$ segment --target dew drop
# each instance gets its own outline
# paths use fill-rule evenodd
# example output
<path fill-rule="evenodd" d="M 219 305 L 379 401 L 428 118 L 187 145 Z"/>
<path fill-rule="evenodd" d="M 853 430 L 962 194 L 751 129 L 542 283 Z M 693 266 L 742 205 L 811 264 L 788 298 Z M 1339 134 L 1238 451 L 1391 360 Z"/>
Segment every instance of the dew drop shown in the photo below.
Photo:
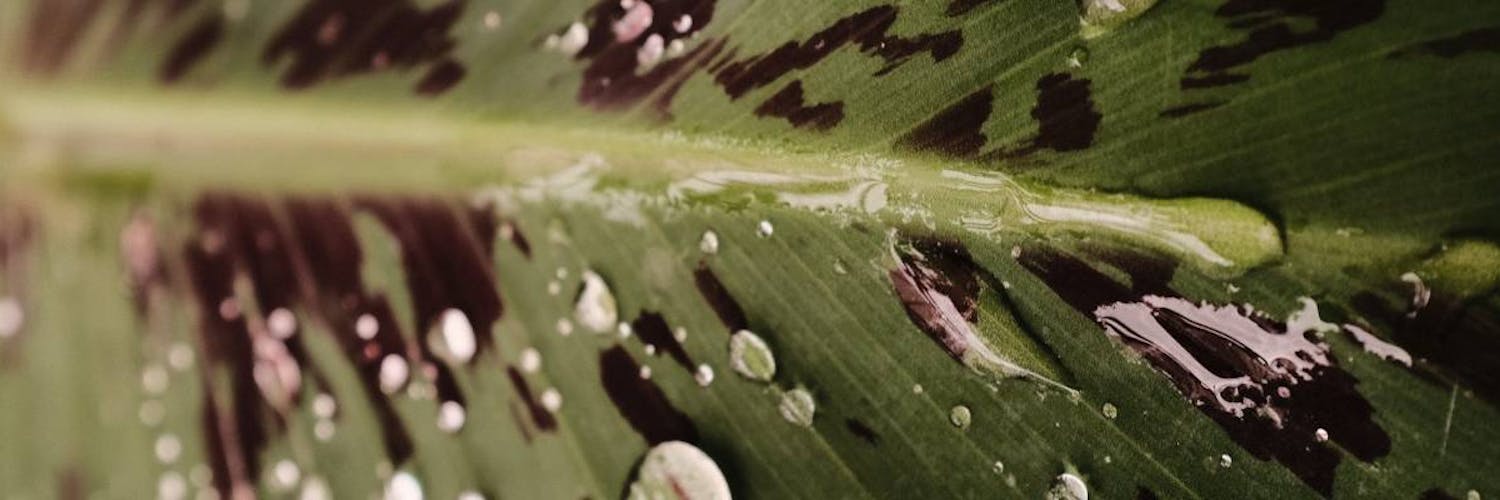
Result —
<path fill-rule="evenodd" d="M 729 349 L 731 367 L 737 373 L 749 379 L 764 382 L 769 381 L 773 378 L 776 371 L 776 365 L 774 355 L 764 340 L 754 333 L 747 330 L 740 330 L 731 335 Z"/>
<path fill-rule="evenodd" d="M 562 405 L 563 399 L 560 393 L 554 388 L 548 388 L 541 393 L 540 397 L 540 401 L 543 407 L 549 411 L 554 413 L 558 411 Z"/>
<path fill-rule="evenodd" d="M 628 338 L 633 335 L 633 327 L 629 323 L 625 322 L 620 322 L 617 326 L 616 330 L 619 338 L 623 340 Z"/>
<path fill-rule="evenodd" d="M 1116 406 L 1110 403 L 1104 403 L 1101 409 L 1102 414 L 1107 418 L 1113 420 L 1118 416 L 1118 410 Z"/>
<path fill-rule="evenodd" d="M 385 489 L 384 496 L 384 500 L 421 500 L 424 498 L 420 482 L 410 473 L 406 471 L 402 471 L 394 474 L 390 479 Z"/>
<path fill-rule="evenodd" d="M 519 362 L 519 368 L 523 373 L 532 374 L 540 370 L 542 362 L 542 357 L 539 351 L 531 347 L 527 347 L 520 353 Z"/>
<path fill-rule="evenodd" d="M 667 44 L 665 53 L 666 57 L 673 58 L 681 56 L 686 51 L 685 43 L 680 39 L 674 39 Z"/>
<path fill-rule="evenodd" d="M 657 352 L 656 347 L 650 344 L 646 344 L 643 349 L 645 353 L 649 356 L 655 356 Z"/>
<path fill-rule="evenodd" d="M 272 475 L 276 489 L 281 490 L 289 490 L 297 484 L 301 477 L 301 472 L 298 466 L 292 460 L 284 459 L 279 461 L 273 466 Z"/>
<path fill-rule="evenodd" d="M 786 421 L 802 427 L 811 427 L 816 409 L 816 405 L 811 393 L 804 388 L 798 387 L 782 394 L 779 409 L 780 414 Z"/>
<path fill-rule="evenodd" d="M 195 356 L 192 347 L 185 343 L 181 342 L 175 342 L 169 348 L 167 357 L 169 366 L 178 371 L 185 371 L 193 366 Z"/>
<path fill-rule="evenodd" d="M 677 19 L 672 24 L 674 30 L 679 33 L 686 33 L 693 27 L 693 20 L 691 16 L 687 14 L 683 14 Z"/>
<path fill-rule="evenodd" d="M 455 401 L 445 401 L 439 407 L 437 422 L 437 427 L 442 431 L 448 433 L 454 433 L 462 429 L 466 420 L 466 411 L 462 405 Z"/>
<path fill-rule="evenodd" d="M 322 478 L 315 476 L 309 476 L 303 483 L 298 498 L 300 500 L 329 500 L 332 496 L 329 488 L 327 484 Z"/>
<path fill-rule="evenodd" d="M 440 321 L 440 330 L 443 350 L 453 363 L 468 363 L 473 357 L 477 348 L 475 333 L 468 318 L 460 309 L 450 308 L 443 312 Z"/>
<path fill-rule="evenodd" d="M 649 68 L 655 66 L 661 59 L 665 50 L 665 40 L 658 34 L 650 34 L 637 50 L 637 64 L 643 68 Z"/>
<path fill-rule="evenodd" d="M 913 394 L 919 395 L 924 393 L 925 391 L 921 384 L 914 384 L 912 388 Z"/>
<path fill-rule="evenodd" d="M 8 338 L 13 336 L 19 332 L 24 323 L 24 311 L 19 302 L 14 297 L 0 297 L 0 339 Z"/>
<path fill-rule="evenodd" d="M 332 420 L 324 419 L 319 419 L 314 425 L 314 435 L 317 440 L 321 442 L 327 442 L 331 440 L 336 433 L 336 425 Z"/>
<path fill-rule="evenodd" d="M 1218 463 L 1221 468 L 1230 468 L 1233 464 L 1233 460 L 1231 456 L 1227 454 L 1221 454 L 1218 460 Z"/>
<path fill-rule="evenodd" d="M 160 477 L 157 484 L 158 498 L 162 500 L 180 500 L 185 498 L 187 490 L 187 484 L 180 473 L 173 471 L 166 471 Z"/>
<path fill-rule="evenodd" d="M 556 46 L 559 51 L 569 56 L 576 55 L 582 48 L 588 44 L 589 38 L 588 28 L 580 22 L 574 21 L 558 39 Z"/>
<path fill-rule="evenodd" d="M 615 298 L 605 281 L 595 272 L 590 270 L 582 272 L 583 289 L 578 298 L 574 313 L 575 320 L 583 327 L 596 333 L 605 333 L 616 327 L 618 320 L 618 312 Z"/>
<path fill-rule="evenodd" d="M 772 236 L 774 232 L 774 228 L 771 222 L 767 220 L 761 220 L 757 226 L 757 234 L 762 237 L 768 237 Z"/>
<path fill-rule="evenodd" d="M 337 412 L 337 403 L 335 399 L 332 395 L 325 393 L 319 393 L 314 398 L 312 406 L 314 415 L 321 418 L 331 418 Z"/>
<path fill-rule="evenodd" d="M 972 419 L 971 411 L 967 406 L 961 405 L 956 405 L 950 410 L 949 419 L 952 425 L 961 429 L 967 429 L 971 423 Z"/>
<path fill-rule="evenodd" d="M 1326 430 L 1322 428 L 1315 429 L 1314 437 L 1317 442 L 1325 442 L 1329 440 L 1329 434 Z"/>
<path fill-rule="evenodd" d="M 297 323 L 296 317 L 292 312 L 285 308 L 276 308 L 266 317 L 266 325 L 272 337 L 283 340 L 288 339 L 296 333 Z"/>
<path fill-rule="evenodd" d="M 406 384 L 409 374 L 409 366 L 405 359 L 395 354 L 388 354 L 382 359 L 379 370 L 378 377 L 382 391 L 388 394 L 393 394 Z"/>
<path fill-rule="evenodd" d="M 992 465 L 991 469 L 994 473 L 999 474 L 1003 474 L 1005 470 L 1005 467 L 1002 461 L 996 460 Z"/>
<path fill-rule="evenodd" d="M 366 313 L 361 315 L 356 319 L 355 326 L 355 331 L 357 336 L 363 340 L 372 340 L 377 334 L 380 328 L 379 321 L 371 314 Z"/>
<path fill-rule="evenodd" d="M 685 327 L 679 326 L 673 329 L 673 337 L 677 342 L 681 343 L 686 341 L 688 336 L 688 332 Z"/>
<path fill-rule="evenodd" d="M 1057 476 L 1052 487 L 1048 492 L 1046 496 L 1047 500 L 1087 500 L 1088 496 L 1087 486 L 1082 479 L 1075 475 L 1070 473 L 1064 473 Z"/>
<path fill-rule="evenodd" d="M 1465 496 L 1467 500 L 1482 500 L 1481 494 L 1476 490 L 1470 490 L 1467 491 Z"/>
<path fill-rule="evenodd" d="M 648 2 L 636 2 L 626 8 L 626 12 L 611 26 L 617 42 L 629 42 L 634 40 L 647 30 L 653 23 L 654 11 Z"/>
<path fill-rule="evenodd" d="M 556 296 L 561 293 L 561 284 L 557 281 L 553 280 L 548 282 L 547 287 L 547 292 L 549 295 Z"/>
<path fill-rule="evenodd" d="M 642 365 L 638 371 L 638 375 L 640 379 L 645 380 L 649 380 L 652 376 L 652 370 L 650 366 Z"/>
<path fill-rule="evenodd" d="M 167 390 L 169 383 L 169 374 L 165 368 L 156 364 L 150 364 L 142 370 L 141 381 L 142 387 L 147 394 L 162 394 Z"/>
<path fill-rule="evenodd" d="M 481 493 L 471 490 L 458 493 L 457 500 L 485 500 L 485 497 Z"/>
<path fill-rule="evenodd" d="M 491 30 L 499 28 L 502 21 L 502 17 L 500 13 L 496 11 L 487 11 L 483 18 L 483 23 L 485 27 Z"/>
<path fill-rule="evenodd" d="M 176 462 L 179 457 L 182 450 L 182 446 L 180 440 L 174 435 L 169 432 L 158 437 L 154 445 L 154 451 L 157 458 L 162 464 L 171 464 Z"/>
<path fill-rule="evenodd" d="M 574 328 L 572 322 L 566 318 L 559 318 L 556 323 L 555 328 L 557 333 L 563 336 L 571 335 Z"/>
<path fill-rule="evenodd" d="M 729 500 L 731 496 L 727 482 L 720 469 L 710 456 L 692 445 L 679 441 L 669 441 L 657 445 L 648 451 L 639 468 L 634 482 L 630 485 L 628 496 L 630 500 L 646 500 L 662 498 L 679 498 L 699 500 Z"/>
<path fill-rule="evenodd" d="M 697 369 L 694 375 L 694 379 L 700 386 L 705 387 L 709 386 L 713 382 L 715 375 L 712 367 L 707 364 L 700 364 Z"/>
<path fill-rule="evenodd" d="M 718 236 L 713 230 L 707 230 L 702 235 L 700 239 L 699 246 L 700 251 L 706 254 L 715 254 L 718 252 L 720 244 Z"/>

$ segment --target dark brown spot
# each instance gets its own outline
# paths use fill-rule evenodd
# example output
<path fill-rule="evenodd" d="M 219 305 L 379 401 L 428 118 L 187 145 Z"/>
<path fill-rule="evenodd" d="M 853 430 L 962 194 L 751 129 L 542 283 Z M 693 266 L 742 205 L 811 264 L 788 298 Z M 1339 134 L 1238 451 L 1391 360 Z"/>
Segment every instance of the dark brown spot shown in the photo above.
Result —
<path fill-rule="evenodd" d="M 847 430 L 864 441 L 871 445 L 878 446 L 880 442 L 880 436 L 871 428 L 859 420 L 854 418 L 847 418 L 844 422 Z"/>
<path fill-rule="evenodd" d="M 418 95 L 432 97 L 446 92 L 463 79 L 466 73 L 464 66 L 451 59 L 446 59 L 433 65 L 418 83 L 415 90 Z"/>
<path fill-rule="evenodd" d="M 191 69 L 205 58 L 222 39 L 224 28 L 224 19 L 216 12 L 207 16 L 174 43 L 158 72 L 158 76 L 161 81 L 168 84 L 177 82 Z"/>
<path fill-rule="evenodd" d="M 514 367 L 507 367 L 507 373 L 514 389 L 516 390 L 522 402 L 528 409 L 533 423 L 537 429 L 543 432 L 554 432 L 557 427 L 557 422 L 553 414 L 542 405 L 533 394 L 526 380 L 519 370 Z"/>
<path fill-rule="evenodd" d="M 725 326 L 732 332 L 749 328 L 747 317 L 738 303 L 723 285 L 712 270 L 707 266 L 706 262 L 701 262 L 694 273 L 695 282 L 700 294 L 715 312 Z"/>
<path fill-rule="evenodd" d="M 1372 22 L 1384 14 L 1385 0 L 1229 0 L 1214 13 L 1219 17 L 1226 18 L 1226 23 L 1231 29 L 1249 31 L 1244 39 L 1235 43 L 1210 47 L 1203 50 L 1184 76 L 1183 89 L 1195 88 L 1188 81 L 1205 81 L 1226 84 L 1247 80 L 1249 75 L 1225 76 L 1229 71 L 1243 67 L 1268 54 L 1331 41 L 1340 33 Z"/>
<path fill-rule="evenodd" d="M 979 154 L 987 139 L 982 129 L 992 112 L 993 101 L 992 86 L 986 86 L 942 110 L 896 140 L 897 147 L 908 150 L 933 153 L 954 158 L 972 158 Z"/>
<path fill-rule="evenodd" d="M 294 89 L 306 88 L 326 80 L 386 69 L 410 70 L 427 65 L 426 76 L 417 84 L 418 94 L 429 95 L 449 90 L 464 74 L 463 67 L 450 58 L 457 42 L 449 33 L 463 11 L 466 0 L 448 0 L 425 11 L 409 0 L 311 0 L 268 41 L 262 55 L 263 64 L 275 67 L 288 58 L 281 76 L 282 86 Z"/>
<path fill-rule="evenodd" d="M 1463 301 L 1439 289 L 1434 289 L 1425 307 L 1409 310 L 1410 286 L 1403 282 L 1392 282 L 1387 288 L 1356 294 L 1351 305 L 1359 312 L 1377 324 L 1380 331 L 1391 332 L 1392 339 L 1418 360 L 1419 374 L 1445 381 L 1442 385 L 1449 385 L 1454 378 L 1461 381 L 1464 386 L 1486 397 L 1500 397 L 1500 372 L 1493 368 L 1500 365 L 1500 327 L 1500 312 L 1480 301 Z"/>
<path fill-rule="evenodd" d="M 20 56 L 23 69 L 39 75 L 51 75 L 64 68 L 76 46 L 97 15 L 105 11 L 100 0 L 68 0 L 64 1 L 43 1 L 31 2 L 31 11 L 26 27 L 26 34 Z"/>
<path fill-rule="evenodd" d="M 695 365 L 684 348 L 674 335 L 669 325 L 660 314 L 653 312 L 644 312 L 631 323 L 632 329 L 643 342 L 667 353 L 680 365 L 691 372 L 695 369 Z"/>
<path fill-rule="evenodd" d="M 1030 114 L 1038 123 L 1038 133 L 1036 137 L 1017 149 L 1004 153 L 1004 156 L 1024 156 L 1046 149 L 1060 152 L 1081 150 L 1090 147 L 1103 116 L 1097 111 L 1091 98 L 1090 81 L 1086 79 L 1074 79 L 1069 73 L 1053 73 L 1038 79 L 1036 86 L 1038 93 L 1037 101 Z"/>
<path fill-rule="evenodd" d="M 1450 37 L 1441 38 L 1415 44 L 1392 52 L 1389 57 L 1396 58 L 1411 55 L 1429 55 L 1449 59 L 1475 52 L 1500 53 L 1500 27 L 1487 27 L 1464 32 Z"/>
<path fill-rule="evenodd" d="M 622 347 L 614 346 L 600 354 L 600 371 L 601 383 L 617 410 L 638 433 L 651 445 L 674 440 L 695 442 L 698 436 L 695 427 L 690 419 L 672 406 L 666 396 L 653 381 L 639 377 L 640 367 Z"/>
<path fill-rule="evenodd" d="M 959 16 L 967 14 L 971 11 L 978 7 L 994 1 L 995 0 L 950 0 L 945 12 L 949 16 Z"/>
<path fill-rule="evenodd" d="M 837 101 L 809 105 L 805 102 L 801 80 L 795 80 L 753 110 L 757 117 L 783 117 L 795 127 L 823 131 L 830 129 L 843 120 L 843 102 Z"/>

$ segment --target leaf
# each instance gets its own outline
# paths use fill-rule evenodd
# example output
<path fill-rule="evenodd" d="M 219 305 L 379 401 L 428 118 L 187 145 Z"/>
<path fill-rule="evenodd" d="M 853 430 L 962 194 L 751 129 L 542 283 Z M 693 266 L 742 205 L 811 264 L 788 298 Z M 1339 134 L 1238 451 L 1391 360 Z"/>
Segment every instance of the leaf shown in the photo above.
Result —
<path fill-rule="evenodd" d="M 1098 497 L 1478 496 L 1495 491 L 1497 364 L 1500 180 L 1485 160 L 1497 155 L 1493 6 L 1467 2 L 1224 0 L 1115 3 L 982 0 L 898 4 L 727 0 L 604 2 L 463 1 L 147 2 L 76 0 L 0 4 L 0 354 L 0 489 L 15 497 L 360 496 L 417 490 L 430 497 L 612 498 L 677 486 L 684 492 L 760 497 L 1031 497 L 1085 490 Z M 768 380 L 740 376 L 729 345 L 740 329 L 760 337 L 776 369 Z"/>

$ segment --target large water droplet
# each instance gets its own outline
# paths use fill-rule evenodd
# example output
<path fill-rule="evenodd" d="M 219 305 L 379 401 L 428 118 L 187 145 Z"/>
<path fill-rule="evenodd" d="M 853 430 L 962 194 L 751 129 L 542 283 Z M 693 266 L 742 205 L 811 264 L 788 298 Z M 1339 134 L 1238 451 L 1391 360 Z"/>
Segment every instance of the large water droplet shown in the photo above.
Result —
<path fill-rule="evenodd" d="M 804 388 L 798 387 L 782 394 L 779 406 L 779 412 L 784 419 L 796 425 L 804 427 L 811 427 L 816 409 L 816 404 L 811 393 Z"/>
<path fill-rule="evenodd" d="M 1087 486 L 1082 479 L 1075 475 L 1070 473 L 1064 473 L 1055 478 L 1053 486 L 1047 493 L 1045 497 L 1049 500 L 1087 500 L 1088 496 Z"/>
<path fill-rule="evenodd" d="M 768 345 L 757 335 L 747 330 L 739 330 L 731 336 L 729 349 L 731 366 L 734 371 L 749 379 L 764 382 L 772 379 L 776 371 L 776 365 L 774 356 Z"/>
<path fill-rule="evenodd" d="M 468 318 L 461 310 L 450 308 L 443 312 L 440 322 L 440 330 L 443 350 L 452 362 L 461 364 L 469 362 L 475 354 L 477 347 L 475 333 Z"/>
<path fill-rule="evenodd" d="M 615 298 L 605 281 L 596 273 L 590 270 L 582 272 L 583 288 L 578 298 L 574 313 L 574 317 L 580 326 L 596 333 L 605 333 L 611 331 L 616 325 L 618 321 L 618 312 Z"/>
<path fill-rule="evenodd" d="M 638 470 L 636 479 L 630 486 L 628 499 L 633 500 L 653 500 L 663 498 L 677 498 L 699 500 L 729 500 L 731 496 L 726 479 L 713 459 L 693 445 L 678 441 L 669 441 L 657 445 L 648 451 Z"/>
<path fill-rule="evenodd" d="M 958 405 L 951 408 L 949 416 L 950 423 L 955 426 L 961 429 L 966 429 L 971 424 L 972 418 L 971 410 L 966 406 L 962 405 Z"/>
<path fill-rule="evenodd" d="M 394 474 L 390 479 L 386 486 L 384 493 L 384 500 L 422 500 L 424 496 L 421 485 L 417 478 L 407 471 L 401 471 Z"/>
<path fill-rule="evenodd" d="M 409 374 L 409 366 L 405 359 L 395 354 L 389 354 L 382 359 L 379 370 L 378 377 L 382 391 L 388 394 L 394 393 L 400 389 L 406 384 Z"/>
<path fill-rule="evenodd" d="M 439 407 L 437 422 L 437 427 L 442 431 L 448 433 L 454 433 L 462 429 L 466 420 L 466 411 L 462 405 L 455 401 L 444 401 Z"/>

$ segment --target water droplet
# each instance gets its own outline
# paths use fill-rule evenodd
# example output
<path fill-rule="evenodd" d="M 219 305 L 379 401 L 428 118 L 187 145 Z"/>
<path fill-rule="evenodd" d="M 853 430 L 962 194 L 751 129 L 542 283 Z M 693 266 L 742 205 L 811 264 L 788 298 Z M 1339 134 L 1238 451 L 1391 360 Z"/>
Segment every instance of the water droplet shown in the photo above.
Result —
<path fill-rule="evenodd" d="M 389 354 L 382 359 L 379 370 L 378 377 L 382 391 L 388 394 L 393 394 L 406 384 L 409 374 L 409 367 L 407 361 L 399 355 Z"/>
<path fill-rule="evenodd" d="M 680 498 L 710 500 L 728 500 L 732 497 L 725 477 L 711 457 L 692 445 L 679 441 L 669 441 L 657 445 L 648 451 L 639 468 L 634 482 L 630 485 L 628 499 Z"/>
<path fill-rule="evenodd" d="M 683 14 L 677 19 L 672 24 L 674 30 L 679 33 L 686 33 L 693 27 L 693 20 L 691 16 L 687 14 Z"/>
<path fill-rule="evenodd" d="M 555 45 L 558 50 L 569 56 L 576 55 L 582 48 L 588 44 L 589 38 L 588 28 L 580 22 L 574 21 L 558 39 Z"/>
<path fill-rule="evenodd" d="M 1233 464 L 1233 460 L 1231 456 L 1227 454 L 1221 454 L 1218 460 L 1218 463 L 1221 468 L 1230 468 Z"/>
<path fill-rule="evenodd" d="M 1073 49 L 1068 56 L 1066 60 L 1067 65 L 1072 68 L 1080 68 L 1088 61 L 1089 55 L 1089 51 L 1084 47 L 1080 46 Z"/>
<path fill-rule="evenodd" d="M 590 270 L 582 272 L 583 289 L 578 298 L 574 313 L 574 317 L 580 326 L 597 333 L 605 333 L 615 327 L 618 321 L 618 312 L 615 298 L 605 281 L 596 273 Z"/>
<path fill-rule="evenodd" d="M 169 432 L 158 437 L 154 445 L 154 451 L 157 458 L 162 464 L 171 464 L 176 462 L 182 450 L 181 443 L 177 437 Z"/>
<path fill-rule="evenodd" d="M 649 380 L 652 376 L 652 370 L 650 366 L 642 365 L 639 370 L 638 373 L 639 378 L 643 380 Z"/>
<path fill-rule="evenodd" d="M 542 363 L 542 357 L 538 350 L 531 347 L 523 349 L 519 358 L 519 368 L 524 373 L 530 374 L 538 372 Z"/>
<path fill-rule="evenodd" d="M 1022 254 L 1022 249 L 1018 246 L 1012 246 L 1011 251 L 1010 249 L 1010 254 L 1012 258 L 1019 258 Z"/>
<path fill-rule="evenodd" d="M 734 371 L 749 379 L 764 382 L 769 381 L 773 378 L 776 371 L 775 358 L 768 345 L 757 335 L 747 330 L 738 330 L 731 336 L 729 348 L 731 366 Z"/>
<path fill-rule="evenodd" d="M 557 412 L 561 407 L 563 400 L 561 394 L 554 388 L 548 388 L 541 393 L 540 400 L 542 406 L 551 412 Z"/>
<path fill-rule="evenodd" d="M 327 484 L 322 478 L 315 476 L 311 476 L 304 480 L 297 500 L 328 500 L 333 497 Z"/>
<path fill-rule="evenodd" d="M 713 382 L 715 375 L 713 369 L 707 364 L 700 364 L 697 369 L 694 375 L 695 380 L 700 386 L 705 387 L 709 386 Z"/>
<path fill-rule="evenodd" d="M 1087 500 L 1088 496 L 1087 486 L 1082 479 L 1075 475 L 1070 473 L 1064 473 L 1057 476 L 1052 487 L 1045 496 L 1049 500 Z"/>
<path fill-rule="evenodd" d="M 440 328 L 444 350 L 454 363 L 468 363 L 473 357 L 477 348 L 475 333 L 469 320 L 463 312 L 453 307 L 443 312 L 440 322 Z"/>
<path fill-rule="evenodd" d="M 962 405 L 958 405 L 951 408 L 949 416 L 950 423 L 955 426 L 961 429 L 965 429 L 971 424 L 972 418 L 971 410 L 966 406 Z"/>
<path fill-rule="evenodd" d="M 677 342 L 681 343 L 686 341 L 688 336 L 688 332 L 685 327 L 679 326 L 673 329 L 673 337 Z"/>
<path fill-rule="evenodd" d="M 499 28 L 502 21 L 502 17 L 500 13 L 496 11 L 489 11 L 484 14 L 483 21 L 484 26 L 489 29 L 492 30 Z"/>
<path fill-rule="evenodd" d="M 141 405 L 138 411 L 138 417 L 143 425 L 150 427 L 154 427 L 161 424 L 165 416 L 165 410 L 161 402 L 156 400 L 146 400 Z"/>
<path fill-rule="evenodd" d="M 997 474 L 1003 474 L 1005 470 L 1005 467 L 1002 461 L 996 460 L 992 465 L 991 470 Z"/>
<path fill-rule="evenodd" d="M 667 43 L 665 54 L 669 58 L 675 58 L 681 56 L 685 51 L 685 42 L 680 39 L 675 39 Z"/>
<path fill-rule="evenodd" d="M 465 491 L 458 494 L 457 500 L 485 500 L 485 497 L 480 493 L 475 491 L 469 490 L 470 491 Z"/>
<path fill-rule="evenodd" d="M 19 332 L 24 323 L 24 312 L 18 300 L 12 297 L 0 297 L 0 339 L 8 338 L 13 336 Z"/>
<path fill-rule="evenodd" d="M 174 369 L 178 371 L 184 371 L 192 367 L 195 359 L 195 355 L 191 346 L 182 342 L 177 342 L 172 344 L 168 351 L 168 364 Z"/>
<path fill-rule="evenodd" d="M 646 344 L 643 349 L 645 353 L 649 356 L 655 356 L 657 352 L 656 347 L 650 344 Z"/>
<path fill-rule="evenodd" d="M 272 470 L 273 486 L 279 490 L 289 490 L 297 484 L 301 476 L 301 472 L 298 466 L 291 460 L 284 459 L 279 461 L 274 465 Z"/>
<path fill-rule="evenodd" d="M 417 478 L 407 471 L 400 471 L 391 476 L 384 493 L 384 500 L 422 500 L 424 497 L 421 485 Z"/>
<path fill-rule="evenodd" d="M 319 393 L 314 398 L 312 406 L 314 415 L 321 418 L 331 418 L 337 412 L 337 404 L 336 400 L 331 394 L 323 393 Z"/>
<path fill-rule="evenodd" d="M 559 318 L 556 323 L 555 328 L 558 334 L 565 336 L 571 335 L 573 331 L 573 325 L 571 321 L 566 318 Z"/>
<path fill-rule="evenodd" d="M 699 246 L 700 251 L 706 254 L 715 254 L 718 252 L 720 244 L 717 234 L 711 230 L 707 230 L 702 235 L 700 239 Z"/>
<path fill-rule="evenodd" d="M 1155 4 L 1158 0 L 1086 0 L 1080 3 L 1080 16 L 1081 34 L 1086 39 L 1101 36 L 1139 16 Z"/>
<path fill-rule="evenodd" d="M 142 387 L 147 394 L 162 394 L 167 390 L 169 383 L 169 374 L 165 368 L 156 364 L 150 364 L 143 369 L 141 377 L 141 381 Z"/>
<path fill-rule="evenodd" d="M 455 401 L 444 401 L 439 407 L 437 422 L 437 427 L 442 431 L 448 433 L 454 433 L 462 429 L 466 420 L 466 411 L 462 405 Z"/>
<path fill-rule="evenodd" d="M 919 395 L 924 393 L 925 391 L 921 384 L 914 384 L 912 388 L 912 392 Z"/>
<path fill-rule="evenodd" d="M 636 2 L 626 9 L 626 12 L 611 26 L 617 42 L 629 42 L 634 40 L 647 30 L 653 24 L 654 12 L 650 4 L 646 2 Z"/>
<path fill-rule="evenodd" d="M 656 65 L 660 61 L 665 50 L 665 40 L 658 34 L 650 34 L 637 50 L 637 64 L 643 68 L 649 68 Z"/>
<path fill-rule="evenodd" d="M 633 333 L 633 327 L 628 323 L 624 322 L 620 322 L 617 326 L 616 330 L 618 335 L 620 339 L 628 339 Z"/>
<path fill-rule="evenodd" d="M 336 425 L 332 420 L 324 419 L 318 419 L 314 425 L 314 435 L 317 440 L 321 442 L 326 442 L 332 439 L 336 433 Z"/>
<path fill-rule="evenodd" d="M 380 328 L 379 321 L 372 315 L 367 313 L 359 316 L 355 323 L 355 331 L 357 336 L 363 340 L 371 340 L 376 336 Z"/>
<path fill-rule="evenodd" d="M 266 321 L 267 328 L 272 337 L 283 340 L 291 337 L 296 333 L 297 323 L 296 317 L 292 312 L 285 308 L 276 308 L 267 316 Z"/>
<path fill-rule="evenodd" d="M 843 275 L 847 274 L 848 271 L 844 263 L 841 259 L 836 259 L 833 268 L 836 274 Z"/>
<path fill-rule="evenodd" d="M 1322 428 L 1315 429 L 1314 437 L 1317 442 L 1325 442 L 1329 440 L 1329 434 L 1326 430 Z"/>
<path fill-rule="evenodd" d="M 1102 414 L 1107 418 L 1113 420 L 1118 416 L 1118 410 L 1116 406 L 1110 403 L 1104 403 L 1101 410 Z"/>
<path fill-rule="evenodd" d="M 1466 491 L 1466 500 L 1482 500 L 1481 494 L 1476 490 L 1471 490 Z"/>
<path fill-rule="evenodd" d="M 1283 387 L 1278 387 L 1276 391 L 1278 396 L 1283 399 L 1290 398 L 1292 393 L 1288 387 L 1282 386 Z"/>
<path fill-rule="evenodd" d="M 180 500 L 185 498 L 187 490 L 187 484 L 180 473 L 173 471 L 166 471 L 160 477 L 157 484 L 158 498 L 162 500 Z"/>
<path fill-rule="evenodd" d="M 798 387 L 782 394 L 779 406 L 779 411 L 782 417 L 789 422 L 802 427 L 811 427 L 816 409 L 816 405 L 812 395 L 809 391 L 802 387 Z"/>
<path fill-rule="evenodd" d="M 547 292 L 549 295 L 556 296 L 561 293 L 561 284 L 557 281 L 553 280 L 548 282 L 547 287 Z"/>
<path fill-rule="evenodd" d="M 771 222 L 767 220 L 761 220 L 757 226 L 757 234 L 762 237 L 768 237 L 772 236 L 774 232 L 774 228 Z"/>

